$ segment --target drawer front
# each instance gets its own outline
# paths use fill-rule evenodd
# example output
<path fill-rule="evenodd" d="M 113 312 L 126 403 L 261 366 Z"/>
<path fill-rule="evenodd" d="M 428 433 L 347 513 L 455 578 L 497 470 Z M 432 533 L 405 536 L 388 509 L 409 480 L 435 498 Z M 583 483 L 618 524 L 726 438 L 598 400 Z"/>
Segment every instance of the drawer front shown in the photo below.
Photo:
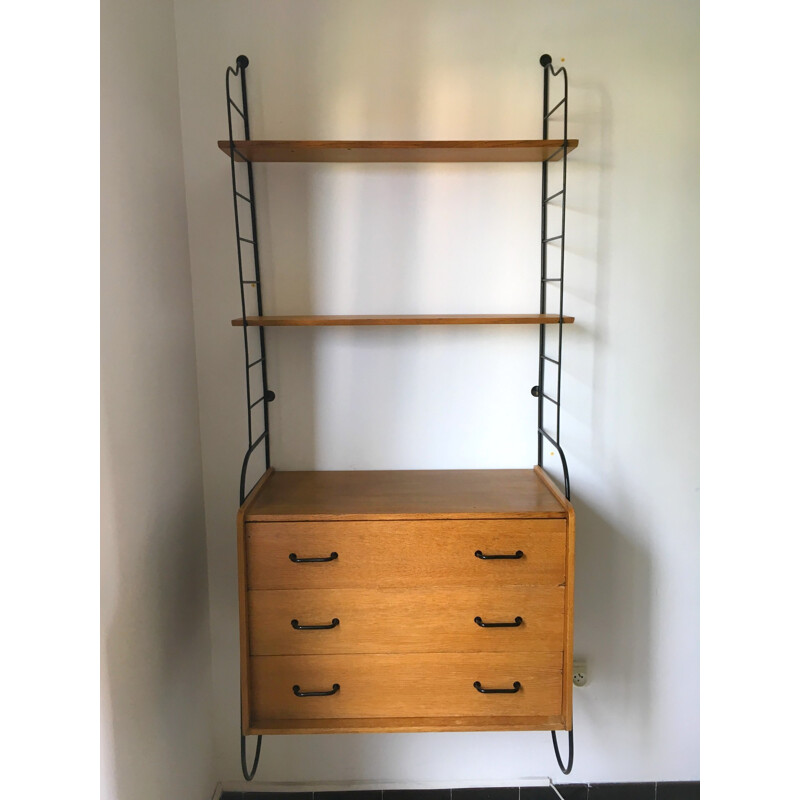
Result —
<path fill-rule="evenodd" d="M 358 653 L 463 652 L 551 652 L 563 650 L 565 589 L 557 587 L 532 587 L 510 586 L 501 588 L 409 589 L 333 589 L 254 591 L 248 592 L 248 616 L 250 628 L 250 655 L 282 655 Z M 322 626 L 335 626 L 312 630 L 297 626 Z"/>
<path fill-rule="evenodd" d="M 395 587 L 427 587 L 526 585 L 555 587 L 564 584 L 566 565 L 566 522 L 562 520 L 436 520 L 430 521 L 249 523 L 245 526 L 248 589 Z M 478 558 L 476 552 L 486 556 L 513 555 L 521 551 L 520 558 Z M 320 561 L 301 561 L 308 558 L 330 560 Z"/>
<path fill-rule="evenodd" d="M 430 717 L 555 716 L 561 713 L 562 685 L 562 654 L 508 654 L 427 654 L 383 655 L 264 656 L 251 658 L 251 717 L 259 720 Z M 521 688 L 513 693 L 481 693 L 473 686 L 476 680 L 485 689 L 512 689 L 516 680 Z M 334 695 L 296 697 L 294 687 L 301 692 L 330 691 L 335 683 L 340 686 Z"/>

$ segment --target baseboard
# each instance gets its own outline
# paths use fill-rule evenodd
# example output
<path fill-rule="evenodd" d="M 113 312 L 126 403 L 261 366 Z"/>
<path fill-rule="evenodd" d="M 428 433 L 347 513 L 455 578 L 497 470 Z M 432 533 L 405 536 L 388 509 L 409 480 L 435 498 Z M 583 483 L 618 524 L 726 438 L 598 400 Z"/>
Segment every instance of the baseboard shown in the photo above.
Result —
<path fill-rule="evenodd" d="M 307 783 L 233 782 L 224 784 L 220 795 L 213 800 L 558 800 L 673 800 L 700 800 L 700 781 L 668 782 L 606 783 L 581 784 L 577 783 L 554 783 L 548 778 L 521 779 L 515 787 L 477 786 L 472 781 L 461 785 L 452 782 L 371 782 L 365 781 L 318 783 Z"/>

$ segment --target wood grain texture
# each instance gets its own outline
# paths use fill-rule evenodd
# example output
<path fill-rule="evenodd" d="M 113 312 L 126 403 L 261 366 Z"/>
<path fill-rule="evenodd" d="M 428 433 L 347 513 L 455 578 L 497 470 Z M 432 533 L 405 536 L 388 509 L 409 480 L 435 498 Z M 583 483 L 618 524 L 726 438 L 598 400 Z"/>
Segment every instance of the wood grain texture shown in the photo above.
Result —
<path fill-rule="evenodd" d="M 566 730 L 572 730 L 573 698 L 572 676 L 574 645 L 574 581 L 575 559 L 575 513 L 572 505 L 552 479 L 541 467 L 537 466 L 533 469 L 537 476 L 561 505 L 567 514 L 567 528 L 565 562 L 565 612 L 563 617 L 564 629 L 563 635 L 564 647 L 563 682 L 563 707 L 562 712 Z"/>
<path fill-rule="evenodd" d="M 566 519 L 567 511 L 534 470 L 517 469 L 513 470 L 441 470 L 276 472 L 253 496 L 244 515 L 247 521 L 398 519 L 554 518 Z"/>
<path fill-rule="evenodd" d="M 566 523 L 562 520 L 493 520 L 428 520 L 364 522 L 247 523 L 245 533 L 248 589 L 289 589 L 381 587 L 385 588 L 520 585 L 557 587 L 565 582 Z M 474 555 L 479 550 L 486 554 L 510 554 L 520 550 L 524 553 L 520 559 L 482 560 Z M 289 557 L 292 552 L 301 558 L 328 557 L 333 551 L 339 555 L 335 560 L 322 563 L 294 563 Z"/>
<path fill-rule="evenodd" d="M 248 616 L 248 607 L 246 585 L 245 515 L 259 493 L 273 475 L 274 471 L 270 466 L 255 485 L 237 513 L 237 556 L 240 662 L 240 675 L 242 718 L 243 730 L 249 729 L 249 717 L 250 705 L 249 696 L 249 655 L 250 649 L 249 636 L 250 626 Z"/>
<path fill-rule="evenodd" d="M 564 589 L 504 586 L 496 588 L 366 589 L 334 589 L 254 591 L 248 593 L 251 655 L 280 655 L 451 652 L 555 652 L 563 649 Z M 477 615 L 485 622 L 512 622 L 518 615 L 524 620 L 518 628 L 481 628 L 473 621 Z M 335 617 L 341 622 L 334 628 L 323 630 L 295 630 L 290 623 L 295 618 L 301 624 L 330 624 Z"/>
<path fill-rule="evenodd" d="M 484 654 L 454 653 L 291 656 L 251 657 L 253 716 L 259 720 L 280 719 L 341 719 L 365 717 L 558 716 L 562 708 L 561 652 L 528 654 L 496 653 L 489 657 Z M 522 684 L 521 690 L 513 694 L 481 694 L 472 685 L 478 679 L 486 688 L 510 688 L 516 680 Z M 335 695 L 321 697 L 295 697 L 292 687 L 297 684 L 302 691 L 328 691 L 335 682 L 342 687 Z"/>
<path fill-rule="evenodd" d="M 540 162 L 552 156 L 551 161 L 561 160 L 563 140 L 478 140 L 408 141 L 335 141 L 264 140 L 234 141 L 236 161 L 269 162 L 415 162 L 419 163 L 446 162 Z M 230 140 L 220 140 L 217 146 L 230 157 Z M 567 152 L 573 151 L 578 145 L 578 139 L 568 139 Z"/>
<path fill-rule="evenodd" d="M 565 324 L 573 324 L 575 318 L 571 316 L 560 317 L 556 314 L 441 314 L 437 315 L 337 315 L 251 316 L 232 320 L 231 324 L 236 327 L 243 327 L 246 319 L 247 326 L 264 327 L 291 327 L 374 326 L 468 325 L 529 324 L 558 324 L 561 320 Z"/>

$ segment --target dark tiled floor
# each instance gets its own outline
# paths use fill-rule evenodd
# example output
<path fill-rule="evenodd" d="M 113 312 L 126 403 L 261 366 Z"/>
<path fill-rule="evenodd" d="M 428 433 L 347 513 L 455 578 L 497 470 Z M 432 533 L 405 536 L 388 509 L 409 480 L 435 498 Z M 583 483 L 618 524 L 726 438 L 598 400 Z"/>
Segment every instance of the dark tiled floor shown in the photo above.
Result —
<path fill-rule="evenodd" d="M 451 789 L 431 789 L 429 790 L 383 790 L 383 800 L 451 800 Z"/>
<path fill-rule="evenodd" d="M 360 791 L 336 791 L 314 792 L 314 800 L 382 800 L 383 791 L 379 790 L 362 790 Z"/>
<path fill-rule="evenodd" d="M 480 788 L 452 789 L 452 800 L 519 800 L 520 790 L 518 787 L 504 787 L 502 788 Z"/>
<path fill-rule="evenodd" d="M 313 792 L 304 792 L 267 792 L 247 791 L 245 792 L 223 792 L 219 800 L 313 800 Z"/>
<path fill-rule="evenodd" d="M 293 793 L 271 792 L 223 792 L 220 800 L 558 800 L 551 787 L 520 787 L 413 790 L 376 790 Z M 700 782 L 662 782 L 651 783 L 559 784 L 555 785 L 564 800 L 700 800 Z"/>
<path fill-rule="evenodd" d="M 655 783 L 606 783 L 589 785 L 588 800 L 656 800 Z"/>
<path fill-rule="evenodd" d="M 589 788 L 587 784 L 557 784 L 556 787 L 565 800 L 588 800 L 588 794 Z M 520 790 L 520 800 L 558 800 L 557 796 L 549 786 L 543 786 L 541 787 L 522 787 Z"/>
<path fill-rule="evenodd" d="M 657 800 L 699 800 L 700 796 L 700 787 L 699 782 L 659 782 L 656 786 L 656 796 Z"/>

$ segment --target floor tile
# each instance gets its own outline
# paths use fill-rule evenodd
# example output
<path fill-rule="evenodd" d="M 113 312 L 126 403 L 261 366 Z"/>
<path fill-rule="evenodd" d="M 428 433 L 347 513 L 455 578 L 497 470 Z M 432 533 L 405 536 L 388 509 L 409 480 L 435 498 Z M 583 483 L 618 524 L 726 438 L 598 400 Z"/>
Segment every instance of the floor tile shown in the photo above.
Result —
<path fill-rule="evenodd" d="M 519 800 L 520 791 L 519 787 L 500 787 L 496 788 L 478 788 L 456 789 L 452 789 L 452 800 Z"/>
<path fill-rule="evenodd" d="M 451 789 L 429 789 L 427 790 L 384 790 L 383 795 L 383 800 L 451 800 Z"/>
<path fill-rule="evenodd" d="M 656 796 L 657 800 L 699 800 L 700 796 L 700 782 L 658 782 L 656 788 Z"/>
<path fill-rule="evenodd" d="M 588 800 L 655 800 L 655 783 L 602 783 L 589 786 Z"/>

